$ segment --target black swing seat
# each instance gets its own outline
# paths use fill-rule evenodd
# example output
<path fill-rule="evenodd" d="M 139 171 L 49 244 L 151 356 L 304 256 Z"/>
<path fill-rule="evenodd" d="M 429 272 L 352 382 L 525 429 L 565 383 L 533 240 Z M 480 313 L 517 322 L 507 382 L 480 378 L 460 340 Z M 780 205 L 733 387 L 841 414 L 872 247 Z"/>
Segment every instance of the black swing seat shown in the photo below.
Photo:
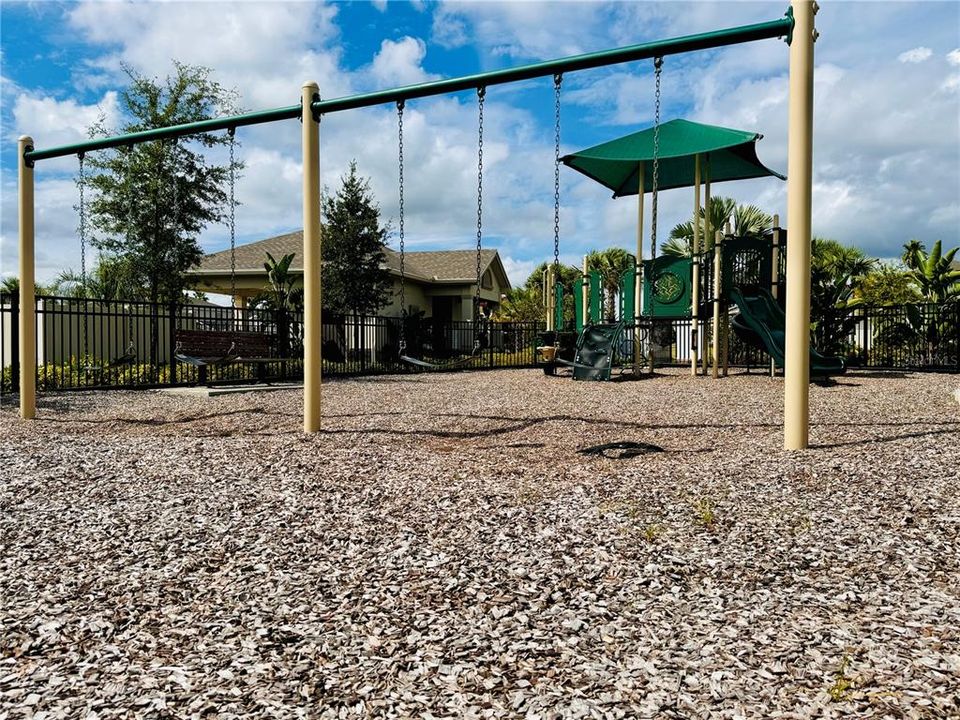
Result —
<path fill-rule="evenodd" d="M 413 357 L 406 355 L 400 355 L 399 360 L 413 366 L 428 369 L 450 369 L 467 365 L 479 357 L 482 348 L 477 348 L 472 354 L 442 363 L 435 363 Z"/>
<path fill-rule="evenodd" d="M 489 331 L 485 324 L 490 321 L 484 321 L 484 327 L 476 334 L 475 339 L 474 346 L 470 354 L 439 363 L 431 362 L 411 356 L 401 352 L 399 356 L 399 360 L 412 366 L 427 369 L 443 370 L 444 369 L 452 369 L 468 365 L 481 356 L 483 351 L 488 344 L 489 336 Z"/>
<path fill-rule="evenodd" d="M 89 372 L 103 372 L 133 364 L 137 358 L 137 353 L 133 341 L 131 341 L 124 353 L 114 358 L 107 363 L 102 365 L 90 364 L 83 367 L 84 371 Z"/>

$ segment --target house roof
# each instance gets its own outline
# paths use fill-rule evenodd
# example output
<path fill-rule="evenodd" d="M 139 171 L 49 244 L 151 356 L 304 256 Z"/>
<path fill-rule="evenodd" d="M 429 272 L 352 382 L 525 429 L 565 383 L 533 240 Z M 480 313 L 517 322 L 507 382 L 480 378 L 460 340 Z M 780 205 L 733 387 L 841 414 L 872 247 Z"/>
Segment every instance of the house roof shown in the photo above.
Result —
<path fill-rule="evenodd" d="M 463 284 L 473 284 L 476 278 L 476 250 L 454 250 L 405 252 L 404 272 L 406 277 L 423 282 Z M 302 257 L 303 239 L 302 229 L 262 240 L 237 246 L 234 255 L 237 274 L 259 274 L 264 272 L 264 262 L 267 251 L 275 258 L 292 253 L 294 258 L 291 264 L 291 271 L 302 273 L 303 269 Z M 231 255 L 229 249 L 204 256 L 198 266 L 187 272 L 193 275 L 217 275 L 231 272 Z M 481 274 L 495 264 L 509 288 L 509 282 L 496 250 L 486 249 L 481 251 Z M 389 248 L 385 248 L 385 267 L 393 275 L 400 276 L 400 254 Z"/>

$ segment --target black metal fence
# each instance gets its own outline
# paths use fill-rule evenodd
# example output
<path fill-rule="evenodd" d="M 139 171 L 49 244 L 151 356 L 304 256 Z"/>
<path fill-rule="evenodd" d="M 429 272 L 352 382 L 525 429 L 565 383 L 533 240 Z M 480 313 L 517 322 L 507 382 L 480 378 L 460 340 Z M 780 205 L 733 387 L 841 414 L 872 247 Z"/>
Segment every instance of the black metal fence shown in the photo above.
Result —
<path fill-rule="evenodd" d="M 242 351 L 240 357 L 223 363 L 209 363 L 204 371 L 206 383 L 282 382 L 302 380 L 302 317 L 297 313 L 279 313 L 271 310 L 231 308 L 205 304 L 187 305 L 43 296 L 37 298 L 37 382 L 39 390 L 153 387 L 193 385 L 201 380 L 200 367 L 176 360 L 178 343 L 182 354 L 192 354 L 187 336 L 219 338 L 225 342 L 253 333 L 266 338 L 265 351 L 255 358 Z M 533 367 L 541 324 L 513 322 L 481 324 L 465 321 L 443 322 L 419 318 L 401 319 L 374 316 L 340 317 L 325 315 L 322 324 L 323 372 L 325 376 L 367 375 L 424 371 L 399 360 L 401 338 L 406 344 L 406 354 L 438 365 L 437 371 L 510 367 Z M 15 392 L 19 382 L 19 295 L 0 293 L 0 391 Z"/>
<path fill-rule="evenodd" d="M 205 383 L 229 383 L 295 381 L 302 378 L 302 319 L 298 314 L 205 305 L 167 305 L 138 301 L 111 301 L 45 296 L 37 298 L 37 328 L 38 390 L 153 387 L 191 385 L 201 382 L 199 367 L 175 360 L 176 345 L 188 334 L 229 339 L 250 332 L 267 339 L 263 356 L 207 365 Z M 535 349 L 544 325 L 532 322 L 476 323 L 415 318 L 323 316 L 323 373 L 327 376 L 369 375 L 423 371 L 399 360 L 401 340 L 406 354 L 438 365 L 437 370 L 470 370 L 532 367 L 536 364 Z M 859 307 L 829 320 L 834 338 L 840 326 L 841 351 L 852 367 L 960 372 L 960 302 L 941 305 L 919 304 L 891 307 Z M 640 332 L 644 355 L 651 351 L 657 365 L 684 365 L 690 362 L 692 339 L 690 319 L 658 319 Z M 0 298 L 0 391 L 15 392 L 19 381 L 18 295 L 2 294 Z M 731 332 L 726 339 L 731 366 L 766 368 L 770 362 L 765 353 L 743 343 Z M 700 324 L 699 343 L 702 355 L 710 349 L 712 322 L 708 319 Z M 633 330 L 626 331 L 619 352 L 626 358 L 632 354 Z M 815 342 L 824 324 L 814 327 Z"/>

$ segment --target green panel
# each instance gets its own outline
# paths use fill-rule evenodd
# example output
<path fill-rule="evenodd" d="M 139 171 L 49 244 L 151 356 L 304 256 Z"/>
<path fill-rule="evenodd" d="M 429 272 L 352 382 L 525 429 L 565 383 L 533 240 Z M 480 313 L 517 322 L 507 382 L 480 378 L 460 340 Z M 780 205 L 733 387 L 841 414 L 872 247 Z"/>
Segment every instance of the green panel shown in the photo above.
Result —
<path fill-rule="evenodd" d="M 762 136 L 758 133 L 702 124 L 682 119 L 675 119 L 660 125 L 658 190 L 693 186 L 695 182 L 695 159 L 698 153 L 709 157 L 711 183 L 768 176 L 785 179 L 783 175 L 769 169 L 762 164 L 756 154 L 756 143 Z M 654 128 L 649 128 L 563 157 L 562 162 L 593 179 L 613 191 L 615 197 L 638 194 L 639 163 L 644 162 L 644 192 L 653 192 L 653 168 Z"/>
<path fill-rule="evenodd" d="M 555 306 L 555 328 L 558 330 L 563 329 L 564 325 L 564 319 L 563 306 L 564 292 L 562 284 L 558 282 L 556 283 L 554 288 Z"/>
<path fill-rule="evenodd" d="M 589 313 L 588 324 L 600 322 L 602 318 L 602 287 L 600 273 L 592 270 L 589 274 Z"/>
<path fill-rule="evenodd" d="M 584 326 L 584 309 L 583 294 L 582 289 L 585 280 L 581 277 L 577 279 L 575 285 L 576 291 L 574 294 L 574 300 L 575 322 L 576 330 L 579 334 Z"/>
<path fill-rule="evenodd" d="M 635 292 L 636 270 L 634 266 L 625 271 L 621 279 L 620 320 L 629 323 L 633 323 L 635 315 Z"/>
<path fill-rule="evenodd" d="M 669 256 L 662 256 L 652 260 L 643 261 L 643 314 L 648 317 L 691 317 L 692 266 L 690 258 Z"/>
<path fill-rule="evenodd" d="M 729 297 L 729 292 L 732 287 L 770 289 L 772 281 L 772 242 L 767 238 L 725 238 L 723 243 L 722 260 L 722 295 L 724 300 Z"/>

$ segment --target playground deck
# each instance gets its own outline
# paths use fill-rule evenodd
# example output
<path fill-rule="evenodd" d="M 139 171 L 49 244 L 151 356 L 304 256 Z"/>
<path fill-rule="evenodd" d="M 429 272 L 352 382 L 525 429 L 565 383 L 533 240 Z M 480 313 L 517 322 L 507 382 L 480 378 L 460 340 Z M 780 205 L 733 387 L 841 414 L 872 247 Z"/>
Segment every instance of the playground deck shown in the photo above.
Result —
<path fill-rule="evenodd" d="M 782 453 L 782 380 L 753 375 L 713 381 L 674 371 L 641 381 L 580 384 L 529 369 L 447 375 L 364 378 L 324 384 L 324 431 L 302 436 L 300 391 L 206 397 L 114 392 L 41 396 L 38 420 L 24 424 L 6 404 L 0 417 L 0 717 L 188 717 L 213 712 L 261 717 L 757 717 L 948 717 L 960 715 L 960 408 L 953 396 L 958 376 L 849 374 L 830 387 L 811 387 L 811 451 Z M 614 441 L 656 445 L 663 451 L 624 457 L 579 451 Z"/>

